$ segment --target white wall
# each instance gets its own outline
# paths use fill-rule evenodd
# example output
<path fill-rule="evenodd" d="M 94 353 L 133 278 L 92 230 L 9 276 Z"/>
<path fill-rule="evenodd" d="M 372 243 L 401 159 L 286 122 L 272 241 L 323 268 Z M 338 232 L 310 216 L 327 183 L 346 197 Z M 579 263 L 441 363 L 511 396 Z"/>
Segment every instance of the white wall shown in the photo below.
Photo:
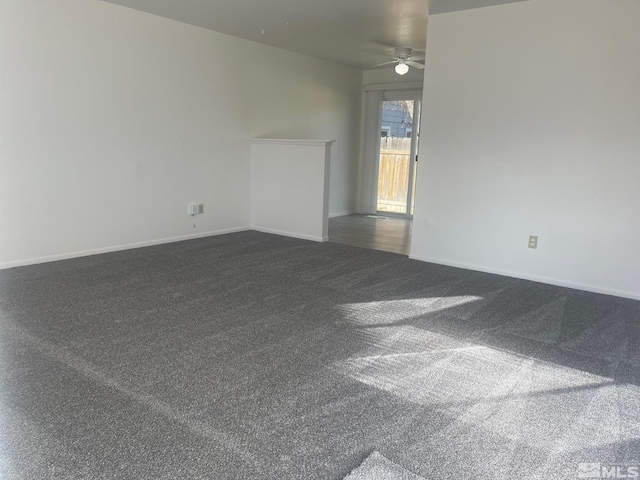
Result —
<path fill-rule="evenodd" d="M 636 298 L 640 298 L 640 101 L 640 64 L 637 60 L 640 41 L 640 3 L 636 0 L 536 0 L 433 16 L 429 19 L 421 153 L 412 252 L 415 258 Z M 528 234 L 540 235 L 538 250 L 527 249 Z"/>
<path fill-rule="evenodd" d="M 328 140 L 336 140 L 332 147 L 329 208 L 329 216 L 335 216 L 356 212 L 361 119 L 362 83 L 362 70 L 351 68 L 283 50 L 244 41 L 254 52 L 247 52 L 252 63 L 251 67 L 245 69 L 245 74 L 250 81 L 253 93 L 247 106 L 250 137 Z"/>
<path fill-rule="evenodd" d="M 0 267 L 157 242 L 194 235 L 248 228 L 249 222 L 249 137 L 334 138 L 330 207 L 332 211 L 355 210 L 360 123 L 362 71 L 235 38 L 95 0 L 3 0 L 0 5 Z M 188 202 L 205 203 L 205 214 L 193 218 L 187 215 Z"/>

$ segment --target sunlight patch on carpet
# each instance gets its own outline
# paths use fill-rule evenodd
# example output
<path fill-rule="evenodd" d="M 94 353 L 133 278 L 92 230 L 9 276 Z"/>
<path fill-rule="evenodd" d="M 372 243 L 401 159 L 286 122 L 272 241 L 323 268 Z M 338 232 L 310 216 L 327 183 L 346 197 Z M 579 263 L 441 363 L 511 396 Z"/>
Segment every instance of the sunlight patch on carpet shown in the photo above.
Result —
<path fill-rule="evenodd" d="M 370 325 L 389 324 L 420 317 L 427 314 L 438 312 L 481 301 L 483 297 L 468 295 L 466 296 L 456 296 L 406 299 L 355 303 L 341 305 L 337 307 L 349 322 L 358 325 Z"/>
<path fill-rule="evenodd" d="M 361 465 L 350 473 L 344 480 L 424 480 L 424 478 L 409 471 L 388 459 L 378 452 L 374 451 L 363 461 Z"/>
<path fill-rule="evenodd" d="M 630 384 L 619 384 L 606 377 L 504 351 L 405 325 L 400 329 L 391 327 L 361 330 L 358 335 L 369 338 L 369 347 L 362 354 L 333 364 L 333 371 L 411 402 L 432 408 L 457 418 L 441 435 L 454 435 L 471 426 L 489 430 L 515 441 L 549 451 L 575 451 L 588 445 L 594 447 L 606 445 L 612 441 L 632 441 L 640 438 L 640 387 Z M 617 406 L 622 398 L 639 406 L 632 414 L 622 414 Z"/>

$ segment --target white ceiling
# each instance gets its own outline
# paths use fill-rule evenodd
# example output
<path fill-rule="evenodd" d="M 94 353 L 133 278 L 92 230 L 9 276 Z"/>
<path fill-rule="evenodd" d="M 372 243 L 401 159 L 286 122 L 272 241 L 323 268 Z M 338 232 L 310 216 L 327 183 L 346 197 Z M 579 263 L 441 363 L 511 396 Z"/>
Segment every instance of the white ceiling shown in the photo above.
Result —
<path fill-rule="evenodd" d="M 365 68 L 389 60 L 388 55 L 392 55 L 395 47 L 406 47 L 414 49 L 414 55 L 424 56 L 429 0 L 103 0 L 113 3 L 253 41 L 356 67 Z M 431 0 L 432 10 L 437 8 L 437 13 L 481 6 L 523 0 Z"/>

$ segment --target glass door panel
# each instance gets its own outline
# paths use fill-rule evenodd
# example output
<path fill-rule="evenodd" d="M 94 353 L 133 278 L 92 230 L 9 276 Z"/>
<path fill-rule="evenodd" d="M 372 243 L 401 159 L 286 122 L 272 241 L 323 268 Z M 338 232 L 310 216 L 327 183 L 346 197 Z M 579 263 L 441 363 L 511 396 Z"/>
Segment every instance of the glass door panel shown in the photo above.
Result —
<path fill-rule="evenodd" d="M 415 99 L 405 100 L 383 101 L 382 112 L 377 200 L 377 211 L 381 212 L 407 216 L 413 215 L 413 208 L 415 185 L 417 131 L 419 127 L 420 101 Z"/>

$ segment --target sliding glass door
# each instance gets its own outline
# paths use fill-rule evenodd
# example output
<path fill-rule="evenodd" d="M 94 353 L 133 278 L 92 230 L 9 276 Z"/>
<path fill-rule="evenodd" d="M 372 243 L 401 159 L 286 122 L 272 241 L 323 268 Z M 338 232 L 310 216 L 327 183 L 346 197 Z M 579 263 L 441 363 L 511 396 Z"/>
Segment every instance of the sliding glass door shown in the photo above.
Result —
<path fill-rule="evenodd" d="M 416 95 L 403 99 L 386 100 L 382 101 L 380 143 L 380 152 L 378 174 L 377 209 L 379 213 L 391 214 L 410 217 L 413 215 L 415 197 L 421 101 Z"/>

